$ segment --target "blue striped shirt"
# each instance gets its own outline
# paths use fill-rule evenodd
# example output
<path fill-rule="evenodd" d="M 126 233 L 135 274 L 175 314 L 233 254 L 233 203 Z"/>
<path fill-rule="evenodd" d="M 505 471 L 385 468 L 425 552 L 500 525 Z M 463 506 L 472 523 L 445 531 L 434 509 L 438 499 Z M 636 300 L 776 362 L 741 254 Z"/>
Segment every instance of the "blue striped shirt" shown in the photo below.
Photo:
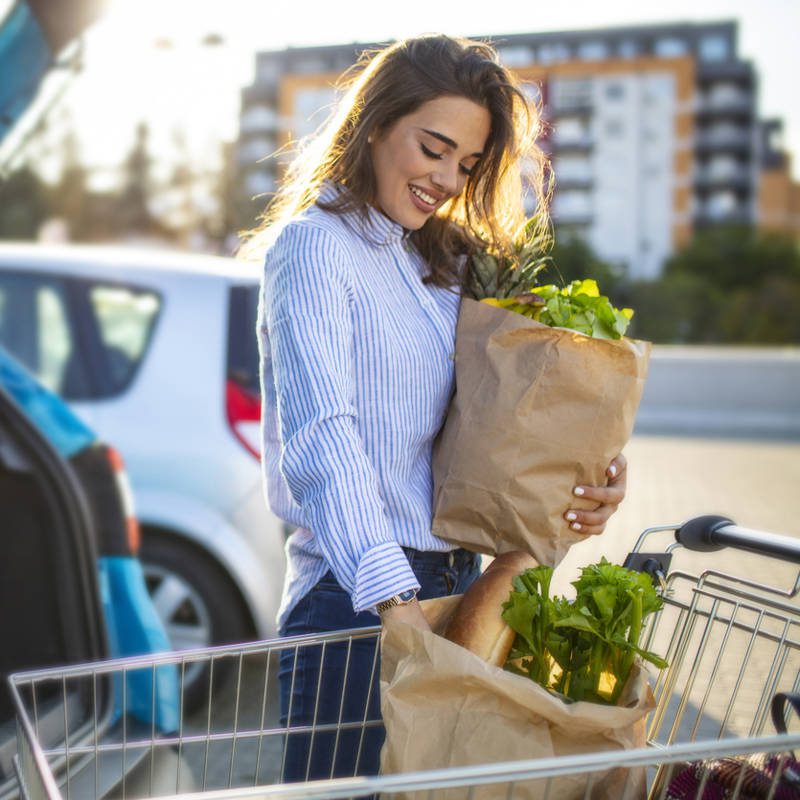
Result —
<path fill-rule="evenodd" d="M 358 213 L 340 215 L 312 206 L 285 226 L 266 255 L 259 315 L 262 391 L 263 469 L 269 503 L 274 513 L 297 529 L 287 541 L 287 574 L 278 624 L 330 568 L 341 586 L 350 593 L 356 613 L 402 591 L 420 588 L 401 547 L 447 552 L 454 547 L 431 534 L 432 502 L 431 454 L 433 441 L 443 422 L 454 384 L 454 342 L 459 303 L 458 291 L 422 284 L 427 265 L 405 240 L 403 227 L 371 208 L 367 225 Z M 321 197 L 327 199 L 338 190 L 327 184 Z"/>

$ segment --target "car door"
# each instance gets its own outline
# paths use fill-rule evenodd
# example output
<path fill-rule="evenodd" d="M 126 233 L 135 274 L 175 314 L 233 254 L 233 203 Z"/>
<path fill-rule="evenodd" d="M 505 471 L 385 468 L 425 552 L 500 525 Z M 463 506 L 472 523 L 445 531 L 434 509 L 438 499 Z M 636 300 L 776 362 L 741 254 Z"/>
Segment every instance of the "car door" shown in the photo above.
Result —
<path fill-rule="evenodd" d="M 3 510 L 0 541 L 4 555 L 0 560 L 0 682 L 0 798 L 16 791 L 12 760 L 16 747 L 12 703 L 5 679 L 6 675 L 26 668 L 88 661 L 105 657 L 107 649 L 97 577 L 92 517 L 75 475 L 0 384 L 0 506 Z M 49 731 L 55 742 L 63 732 L 64 706 L 78 713 L 92 702 L 86 690 L 75 684 L 67 698 L 43 698 L 41 703 L 42 731 Z M 100 685 L 98 720 L 108 719 L 113 710 L 111 685 Z"/>

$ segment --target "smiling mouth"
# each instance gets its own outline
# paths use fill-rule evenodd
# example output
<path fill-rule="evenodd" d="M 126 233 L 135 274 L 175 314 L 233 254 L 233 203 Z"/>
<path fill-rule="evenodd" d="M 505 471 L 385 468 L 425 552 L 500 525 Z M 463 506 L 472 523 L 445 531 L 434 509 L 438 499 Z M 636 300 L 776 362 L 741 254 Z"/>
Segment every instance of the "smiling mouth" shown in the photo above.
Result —
<path fill-rule="evenodd" d="M 431 207 L 435 207 L 438 201 L 436 197 L 433 196 L 413 185 L 409 185 L 410 191 L 418 198 Z"/>

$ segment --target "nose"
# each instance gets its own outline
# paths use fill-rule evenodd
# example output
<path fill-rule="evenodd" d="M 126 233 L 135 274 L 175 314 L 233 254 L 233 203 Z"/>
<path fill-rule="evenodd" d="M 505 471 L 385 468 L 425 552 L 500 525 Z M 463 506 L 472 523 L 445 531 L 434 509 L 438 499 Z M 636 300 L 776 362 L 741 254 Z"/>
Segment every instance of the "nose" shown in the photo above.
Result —
<path fill-rule="evenodd" d="M 454 159 L 446 159 L 439 163 L 436 170 L 431 175 L 431 179 L 437 189 L 449 196 L 457 195 L 460 190 L 459 179 L 460 178 L 459 165 Z"/>

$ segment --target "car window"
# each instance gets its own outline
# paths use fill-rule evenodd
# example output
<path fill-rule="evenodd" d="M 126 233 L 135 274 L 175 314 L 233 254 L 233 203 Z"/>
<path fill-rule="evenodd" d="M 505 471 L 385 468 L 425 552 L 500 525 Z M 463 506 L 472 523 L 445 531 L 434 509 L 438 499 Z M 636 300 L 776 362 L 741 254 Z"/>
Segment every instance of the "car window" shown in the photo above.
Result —
<path fill-rule="evenodd" d="M 0 343 L 36 375 L 47 388 L 59 394 L 68 393 L 79 396 L 85 393 L 86 387 L 85 369 L 77 353 L 69 319 L 65 289 L 61 281 L 49 277 L 5 273 L 0 275 Z"/>
<path fill-rule="evenodd" d="M 73 345 L 63 297 L 54 287 L 45 285 L 40 288 L 37 294 L 37 316 L 39 328 L 39 374 L 42 383 L 53 391 L 57 391 L 62 387 L 69 358 L 73 350 Z"/>
<path fill-rule="evenodd" d="M 160 298 L 155 292 L 128 287 L 96 284 L 89 289 L 89 299 L 94 312 L 100 337 L 107 356 L 111 392 L 120 391 L 128 383 L 145 352 L 160 305 Z"/>
<path fill-rule="evenodd" d="M 228 377 L 240 386 L 256 395 L 260 393 L 259 376 L 258 349 L 256 326 L 259 289 L 257 285 L 232 287 L 230 295 L 229 314 L 228 362 Z"/>

